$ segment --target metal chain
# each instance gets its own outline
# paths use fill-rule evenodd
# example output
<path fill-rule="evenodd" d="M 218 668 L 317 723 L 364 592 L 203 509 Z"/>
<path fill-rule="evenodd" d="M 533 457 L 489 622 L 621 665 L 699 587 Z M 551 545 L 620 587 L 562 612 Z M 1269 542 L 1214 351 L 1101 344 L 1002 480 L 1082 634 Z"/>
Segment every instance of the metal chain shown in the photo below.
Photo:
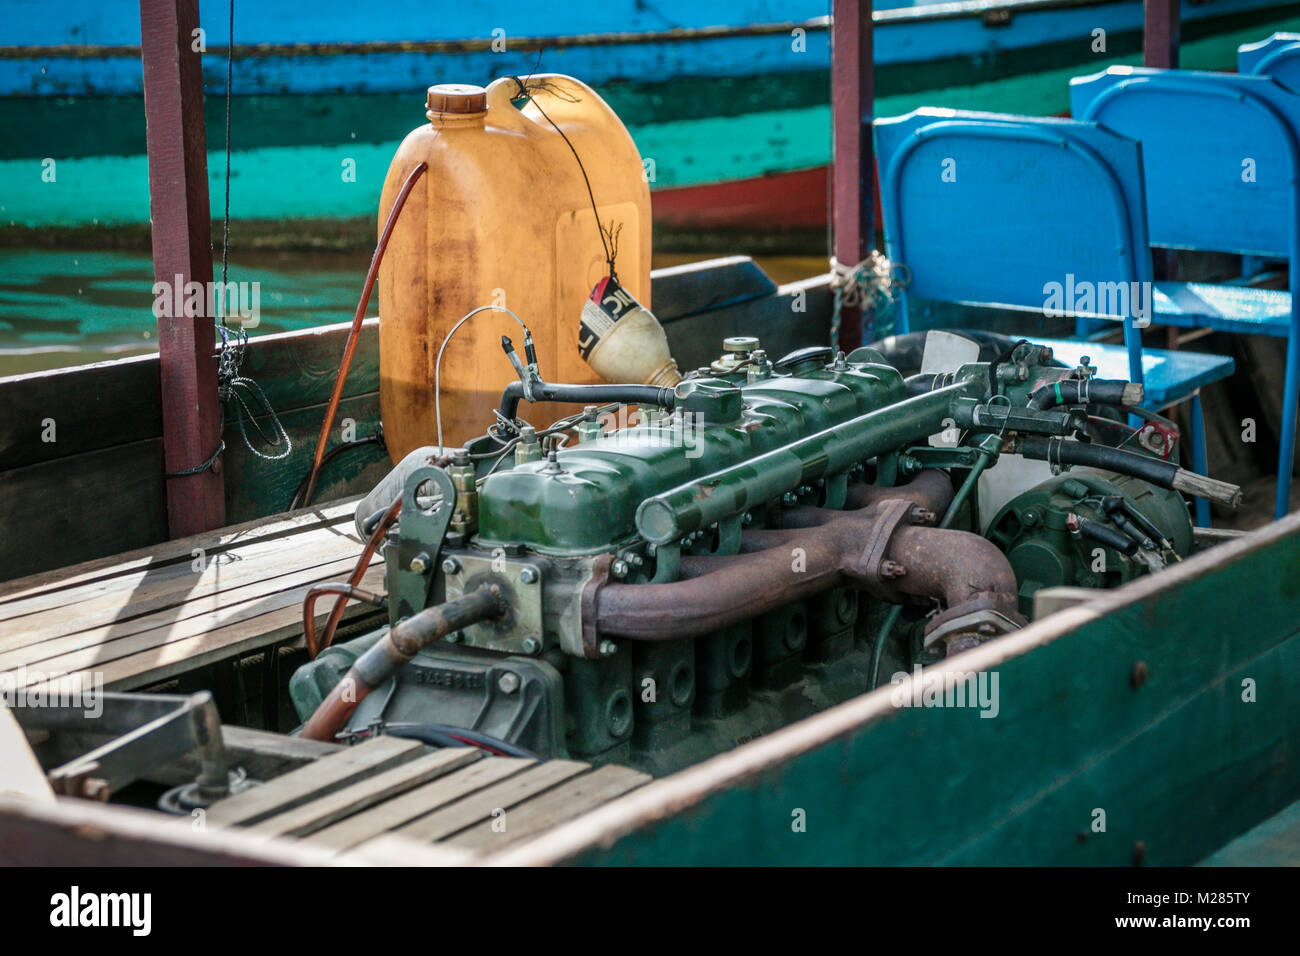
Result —
<path fill-rule="evenodd" d="M 292 451 L 293 446 L 282 423 L 260 386 L 241 372 L 247 344 L 247 332 L 242 328 L 231 331 L 226 320 L 226 299 L 230 229 L 231 145 L 231 108 L 233 92 L 234 0 L 229 0 L 229 31 L 227 49 L 227 80 L 225 94 L 225 160 L 224 215 L 221 273 L 223 291 L 220 324 L 217 330 L 221 340 L 218 361 L 218 398 L 223 408 L 229 401 L 233 406 L 235 423 L 248 450 L 256 456 L 265 460 L 279 460 L 287 457 Z M 247 433 L 245 419 L 251 422 L 262 443 L 272 448 L 283 447 L 274 454 L 263 452 L 253 445 Z M 269 418 L 272 431 L 270 436 L 257 421 L 256 406 Z"/>

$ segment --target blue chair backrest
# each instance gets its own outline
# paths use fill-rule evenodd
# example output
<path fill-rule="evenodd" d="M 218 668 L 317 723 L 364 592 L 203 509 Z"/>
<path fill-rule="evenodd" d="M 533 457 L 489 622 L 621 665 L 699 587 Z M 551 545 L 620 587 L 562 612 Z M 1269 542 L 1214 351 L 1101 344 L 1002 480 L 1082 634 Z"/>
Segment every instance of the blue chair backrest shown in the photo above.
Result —
<path fill-rule="evenodd" d="M 1126 318 L 1133 315 L 1132 284 L 1151 282 L 1151 261 L 1145 220 L 1139 144 L 1094 124 L 1072 120 L 922 108 L 902 117 L 878 120 L 875 129 L 887 255 L 907 280 L 900 304 L 899 332 L 907 331 L 907 293 L 942 301 L 1042 310 L 1065 306 L 1059 313 Z M 1091 287 L 1104 293 L 1089 301 L 1102 305 L 1124 299 L 1124 308 L 1092 308 L 1073 292 Z"/>
<path fill-rule="evenodd" d="M 1245 75 L 1256 75 L 1271 76 L 1288 89 L 1300 91 L 1300 34 L 1279 32 L 1262 41 L 1243 45 L 1238 48 L 1238 73 Z"/>
<path fill-rule="evenodd" d="M 1291 258 L 1298 245 L 1294 181 L 1300 166 L 1300 96 L 1267 77 L 1177 70 L 1113 67 L 1103 73 L 1071 80 L 1072 115 L 1100 124 L 1141 142 L 1146 172 L 1147 218 L 1151 241 L 1160 246 Z"/>

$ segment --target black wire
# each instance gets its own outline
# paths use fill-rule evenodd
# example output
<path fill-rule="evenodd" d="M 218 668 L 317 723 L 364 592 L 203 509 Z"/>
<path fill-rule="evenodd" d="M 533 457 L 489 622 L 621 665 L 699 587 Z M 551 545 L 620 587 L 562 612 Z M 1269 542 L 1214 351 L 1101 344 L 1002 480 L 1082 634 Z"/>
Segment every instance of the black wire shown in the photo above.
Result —
<path fill-rule="evenodd" d="M 566 135 L 549 116 L 528 89 L 525 82 L 516 77 L 515 79 L 521 91 L 562 138 L 574 156 L 585 183 L 599 235 L 610 271 L 610 277 L 616 279 L 615 259 L 616 251 L 610 251 L 614 240 L 614 235 L 611 227 L 610 242 L 606 243 L 606 232 L 600 221 L 600 216 L 589 179 L 582 161 L 575 148 Z M 540 62 L 541 53 L 539 49 L 538 61 Z"/>
<path fill-rule="evenodd" d="M 371 434 L 339 445 L 329 451 L 322 459 L 320 469 L 323 473 L 324 467 L 342 454 L 348 451 L 371 444 L 378 444 L 382 448 L 385 444 L 382 427 Z M 307 502 L 302 501 L 310 475 L 310 470 L 300 481 L 296 488 L 288 509 L 293 510 L 306 506 Z"/>
<path fill-rule="evenodd" d="M 222 268 L 223 300 L 227 281 L 228 252 L 230 229 L 231 136 L 231 109 L 233 73 L 234 23 L 234 0 L 229 0 L 229 31 L 227 53 L 227 75 L 225 113 L 225 181 Z M 221 318 L 222 326 L 226 325 L 226 311 L 223 306 Z"/>
<path fill-rule="evenodd" d="M 541 759 L 538 755 L 527 749 L 481 732 L 449 725 L 433 723 L 400 722 L 386 724 L 382 731 L 388 735 L 420 740 L 442 747 L 464 747 L 467 740 L 473 746 L 497 751 L 506 756 L 521 757 L 536 760 Z M 459 736 L 464 740 L 455 740 Z"/>

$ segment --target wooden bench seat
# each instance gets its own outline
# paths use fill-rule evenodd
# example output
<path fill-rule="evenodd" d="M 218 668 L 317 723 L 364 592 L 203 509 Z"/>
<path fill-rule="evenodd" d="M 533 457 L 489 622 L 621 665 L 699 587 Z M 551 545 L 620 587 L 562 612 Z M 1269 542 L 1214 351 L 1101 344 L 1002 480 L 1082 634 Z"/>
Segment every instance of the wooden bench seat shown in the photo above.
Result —
<path fill-rule="evenodd" d="M 313 584 L 347 579 L 363 547 L 352 522 L 353 502 L 345 501 L 164 543 L 157 546 L 11 581 L 0 587 L 0 673 L 25 686 L 83 681 L 117 690 L 139 688 L 213 662 L 302 637 L 302 598 Z M 382 563 L 377 558 L 361 584 L 382 591 Z M 377 615 L 373 607 L 350 605 L 344 620 Z M 318 621 L 323 621 L 332 602 L 320 601 Z"/>

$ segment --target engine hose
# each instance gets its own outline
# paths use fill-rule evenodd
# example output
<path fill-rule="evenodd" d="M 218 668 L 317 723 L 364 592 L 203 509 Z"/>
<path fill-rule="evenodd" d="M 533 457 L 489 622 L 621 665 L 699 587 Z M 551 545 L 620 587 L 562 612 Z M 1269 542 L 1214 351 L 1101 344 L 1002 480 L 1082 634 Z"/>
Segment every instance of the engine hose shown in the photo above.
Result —
<path fill-rule="evenodd" d="M 509 610 L 498 586 L 485 585 L 458 598 L 423 610 L 399 623 L 362 654 L 307 721 L 301 732 L 302 738 L 330 742 L 342 730 L 360 702 L 375 688 L 383 684 L 414 658 L 420 649 L 470 625 L 502 616 Z"/>
<path fill-rule="evenodd" d="M 673 388 L 646 385 L 624 384 L 582 385 L 549 383 L 536 381 L 531 384 L 534 402 L 555 402 L 582 405 L 616 402 L 627 404 L 652 405 L 667 409 L 673 409 L 677 396 Z M 502 395 L 500 406 L 501 416 L 512 421 L 517 416 L 519 401 L 524 398 L 523 382 L 515 381 L 508 384 Z"/>
<path fill-rule="evenodd" d="M 914 397 L 932 391 L 936 385 L 936 380 L 939 376 L 934 373 L 919 373 L 906 377 L 905 384 L 907 397 Z"/>
<path fill-rule="evenodd" d="M 402 502 L 400 496 L 387 508 L 369 536 L 354 569 L 347 582 L 347 586 L 355 588 L 360 585 L 387 532 L 400 513 Z M 333 606 L 322 635 L 320 649 L 329 648 L 346 606 L 347 596 L 340 596 Z"/>
<path fill-rule="evenodd" d="M 458 748 L 475 747 L 506 756 L 540 760 L 538 755 L 527 749 L 478 731 L 443 724 L 429 723 L 400 722 L 386 724 L 382 731 L 387 735 L 419 740 L 432 746 Z"/>
<path fill-rule="evenodd" d="M 336 416 L 344 385 L 351 366 L 374 285 L 394 227 L 410 193 L 428 165 L 421 161 L 410 171 L 393 204 L 373 254 L 336 376 L 315 449 L 312 466 L 304 481 L 304 490 L 297 504 L 301 507 L 308 506 L 314 493 L 324 458 L 326 445 Z"/>
<path fill-rule="evenodd" d="M 1044 409 L 1063 404 L 1076 405 L 1098 404 L 1120 407 L 1138 406 L 1144 399 L 1144 386 L 1120 380 L 1096 379 L 1064 379 L 1037 389 L 1031 394 L 1028 404 L 1029 408 Z"/>
<path fill-rule="evenodd" d="M 1241 502 L 1241 490 L 1239 486 L 1202 476 L 1169 462 L 1103 445 L 1064 440 L 1056 437 L 1024 436 L 1019 441 L 1018 451 L 1026 458 L 1062 465 L 1076 465 L 1108 470 L 1144 480 L 1160 487 L 1211 500 L 1235 508 Z"/>
<path fill-rule="evenodd" d="M 356 586 L 342 583 L 325 583 L 312 586 L 304 597 L 303 606 L 303 627 L 309 658 L 314 659 L 319 652 L 315 624 L 315 604 L 318 598 L 326 594 L 336 595 L 345 600 L 355 600 L 380 608 L 387 608 L 387 598 Z"/>
<path fill-rule="evenodd" d="M 1138 548 L 1138 544 L 1122 533 L 1099 523 L 1072 513 L 1067 517 L 1067 528 L 1072 532 L 1077 531 L 1080 535 L 1128 556 L 1135 554 Z"/>
<path fill-rule="evenodd" d="M 436 446 L 428 445 L 417 448 L 406 455 L 358 503 L 354 512 L 355 526 L 363 539 L 368 538 L 373 531 L 377 520 L 376 515 L 382 515 L 393 503 L 401 498 L 408 478 L 417 470 L 430 465 L 444 466 L 452 461 Z"/>

